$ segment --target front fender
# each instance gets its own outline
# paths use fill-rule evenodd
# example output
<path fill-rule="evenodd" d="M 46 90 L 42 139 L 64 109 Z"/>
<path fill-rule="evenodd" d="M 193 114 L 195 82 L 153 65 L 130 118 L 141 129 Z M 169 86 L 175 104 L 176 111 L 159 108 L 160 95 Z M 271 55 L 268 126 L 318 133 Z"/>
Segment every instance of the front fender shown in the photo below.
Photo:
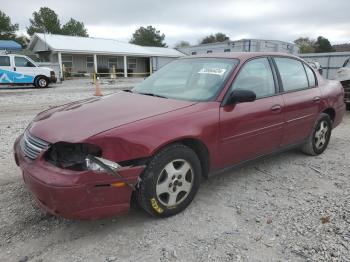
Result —
<path fill-rule="evenodd" d="M 98 145 L 102 148 L 104 158 L 117 162 L 121 162 L 136 159 L 147 158 L 152 156 L 163 147 L 171 143 L 185 139 L 192 138 L 200 141 L 207 147 L 210 157 L 210 162 L 214 168 L 219 164 L 218 148 L 219 124 L 219 102 L 208 102 L 206 103 L 199 103 L 189 108 L 182 110 L 168 113 L 168 114 L 157 116 L 151 118 L 138 121 L 124 126 L 106 131 L 89 138 L 86 142 Z"/>

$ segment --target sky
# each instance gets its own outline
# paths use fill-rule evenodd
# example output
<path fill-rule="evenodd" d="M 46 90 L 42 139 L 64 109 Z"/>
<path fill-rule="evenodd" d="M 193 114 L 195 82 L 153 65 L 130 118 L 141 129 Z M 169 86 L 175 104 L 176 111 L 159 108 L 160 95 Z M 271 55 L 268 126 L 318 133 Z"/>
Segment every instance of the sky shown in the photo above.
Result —
<path fill-rule="evenodd" d="M 2 1 L 0 9 L 8 15 L 13 23 L 19 23 L 20 33 L 25 33 L 33 12 L 44 6 L 51 8 L 57 13 L 62 24 L 66 23 L 71 17 L 84 23 L 88 31 L 89 36 L 94 37 L 111 38 L 128 42 L 136 29 L 141 26 L 152 25 L 166 35 L 165 42 L 172 48 L 178 41 L 184 40 L 196 45 L 206 35 L 222 32 L 229 36 L 232 41 L 244 38 L 253 38 L 279 40 L 291 42 L 299 37 L 307 37 L 316 38 L 321 35 L 329 39 L 334 44 L 350 42 L 350 0 L 264 0 L 151 0 L 130 0 L 126 1 L 114 0 L 102 0 L 98 1 L 86 0 L 18 0 L 16 1 Z"/>

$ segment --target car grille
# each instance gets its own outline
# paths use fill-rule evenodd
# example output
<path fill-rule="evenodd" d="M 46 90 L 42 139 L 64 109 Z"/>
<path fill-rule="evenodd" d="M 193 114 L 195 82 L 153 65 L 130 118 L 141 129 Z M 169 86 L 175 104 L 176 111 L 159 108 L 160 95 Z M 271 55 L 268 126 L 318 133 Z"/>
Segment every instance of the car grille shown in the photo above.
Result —
<path fill-rule="evenodd" d="M 30 132 L 25 132 L 21 140 L 21 148 L 25 156 L 33 160 L 35 160 L 38 156 L 41 151 L 45 148 L 49 146 L 49 143 L 43 140 L 33 136 L 28 133 Z"/>

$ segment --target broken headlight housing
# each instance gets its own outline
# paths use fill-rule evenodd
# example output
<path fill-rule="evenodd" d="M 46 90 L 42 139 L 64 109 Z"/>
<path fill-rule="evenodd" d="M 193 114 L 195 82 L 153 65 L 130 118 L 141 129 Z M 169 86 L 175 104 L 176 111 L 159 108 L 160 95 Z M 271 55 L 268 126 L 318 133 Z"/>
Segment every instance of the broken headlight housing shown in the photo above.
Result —
<path fill-rule="evenodd" d="M 109 160 L 101 158 L 102 154 L 102 150 L 97 146 L 92 144 L 84 143 L 75 143 L 59 142 L 52 145 L 46 153 L 45 155 L 45 159 L 52 164 L 60 168 L 68 169 L 78 171 L 90 170 L 94 172 L 104 172 L 108 169 L 113 171 L 121 167 L 119 164 Z"/>
<path fill-rule="evenodd" d="M 52 145 L 48 150 L 45 155 L 45 160 L 58 167 L 71 170 L 80 171 L 87 170 L 88 168 L 86 164 L 86 159 L 89 154 L 96 157 L 101 157 L 103 151 L 97 146 L 92 144 L 84 143 L 75 143 L 59 142 Z"/>

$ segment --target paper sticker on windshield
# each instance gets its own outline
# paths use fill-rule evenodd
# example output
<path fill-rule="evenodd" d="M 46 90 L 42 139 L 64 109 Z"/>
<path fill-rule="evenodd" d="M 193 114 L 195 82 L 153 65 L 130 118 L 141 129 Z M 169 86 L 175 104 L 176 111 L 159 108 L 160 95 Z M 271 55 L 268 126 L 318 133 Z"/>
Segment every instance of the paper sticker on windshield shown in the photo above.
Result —
<path fill-rule="evenodd" d="M 226 69 L 218 68 L 203 68 L 197 73 L 202 74 L 211 74 L 218 75 L 222 76 L 226 71 Z"/>

